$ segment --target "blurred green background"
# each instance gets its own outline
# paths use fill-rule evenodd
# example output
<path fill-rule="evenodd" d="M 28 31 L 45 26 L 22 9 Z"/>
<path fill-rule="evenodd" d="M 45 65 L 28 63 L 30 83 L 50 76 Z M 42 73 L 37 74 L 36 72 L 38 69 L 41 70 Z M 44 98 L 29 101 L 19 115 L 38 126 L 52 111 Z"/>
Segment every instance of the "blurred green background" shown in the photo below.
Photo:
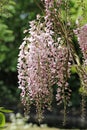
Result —
<path fill-rule="evenodd" d="M 1 8 L 0 9 L 0 106 L 3 106 L 8 107 L 12 109 L 17 109 L 18 111 L 18 108 L 17 108 L 20 103 L 20 99 L 19 94 L 20 92 L 18 88 L 17 69 L 17 61 L 19 49 L 19 47 L 23 40 L 24 36 L 23 31 L 26 29 L 28 29 L 29 23 L 29 21 L 35 18 L 37 13 L 40 13 L 40 9 L 38 8 L 37 3 L 32 0 L 9 0 L 7 4 L 6 1 L 7 0 L 2 0 L 4 1 L 0 1 Z"/>
<path fill-rule="evenodd" d="M 7 4 L 6 1 L 7 0 L 1 0 L 0 3 L 0 106 L 2 106 L 9 109 L 12 109 L 15 113 L 20 112 L 22 113 L 23 112 L 23 108 L 20 101 L 20 91 L 18 88 L 17 69 L 17 60 L 19 51 L 19 47 L 22 42 L 25 35 L 23 33 L 24 30 L 29 28 L 29 21 L 30 21 L 36 18 L 36 14 L 41 14 L 41 10 L 40 7 L 44 7 L 41 4 L 40 0 L 8 0 Z M 75 108 L 72 110 L 75 110 L 80 107 L 80 103 L 81 99 L 79 94 L 79 90 L 80 84 L 79 78 L 74 69 L 72 69 L 72 72 L 70 80 L 69 79 L 70 86 L 72 90 L 71 100 L 71 104 L 69 104 L 71 111 L 71 107 Z M 72 20 L 73 26 L 74 27 L 75 20 L 79 17 L 78 16 L 82 14 L 82 6 L 80 2 L 80 0 L 72 0 L 70 1 L 71 5 L 70 16 Z M 84 10 L 84 14 L 85 18 L 82 24 L 87 22 L 87 15 L 86 10 L 87 12 L 87 6 Z M 58 109 L 56 105 L 55 104 L 55 100 L 53 104 L 54 109 L 54 113 L 56 113 L 55 111 Z M 83 0 L 86 2 L 84 3 L 87 3 L 87 0 Z M 85 5 L 87 5 L 86 4 L 82 3 Z"/>

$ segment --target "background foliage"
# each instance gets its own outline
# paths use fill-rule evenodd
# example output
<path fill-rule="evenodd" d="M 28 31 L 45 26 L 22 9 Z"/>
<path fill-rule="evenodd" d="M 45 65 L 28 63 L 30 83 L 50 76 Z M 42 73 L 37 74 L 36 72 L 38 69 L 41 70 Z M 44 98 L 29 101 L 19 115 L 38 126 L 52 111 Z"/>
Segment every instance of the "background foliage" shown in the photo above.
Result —
<path fill-rule="evenodd" d="M 36 14 L 40 12 L 40 9 L 38 8 L 36 3 L 32 0 L 27 0 L 23 1 L 19 0 L 9 0 L 9 2 L 8 3 L 4 3 L 7 2 L 4 0 L 2 1 L 0 1 L 0 5 L 3 6 L 0 11 L 0 105 L 3 106 L 10 107 L 14 109 L 17 109 L 14 107 L 18 105 L 16 104 L 19 104 L 19 91 L 17 87 L 18 87 L 17 80 L 17 65 L 18 51 L 19 51 L 18 49 L 24 37 L 23 31 L 29 26 L 28 23 L 31 20 L 35 18 Z"/>

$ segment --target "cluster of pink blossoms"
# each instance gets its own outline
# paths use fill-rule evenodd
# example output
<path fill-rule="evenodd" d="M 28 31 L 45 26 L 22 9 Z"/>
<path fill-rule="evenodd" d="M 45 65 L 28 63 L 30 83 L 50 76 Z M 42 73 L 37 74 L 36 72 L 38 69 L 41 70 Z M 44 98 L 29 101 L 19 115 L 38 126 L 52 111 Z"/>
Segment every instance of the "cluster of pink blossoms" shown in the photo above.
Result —
<path fill-rule="evenodd" d="M 70 94 L 67 81 L 70 75 L 70 73 L 69 75 L 71 64 L 70 66 L 69 60 L 71 60 L 68 48 L 63 44 L 61 44 L 62 40 L 60 36 L 56 37 L 56 41 L 54 37 L 55 33 L 53 30 L 53 20 L 49 18 L 51 18 L 51 13 L 50 8 L 52 8 L 54 1 L 52 0 L 47 0 L 43 1 L 45 2 L 46 15 L 42 21 L 42 19 L 38 14 L 37 19 L 36 21 L 31 21 L 30 24 L 30 29 L 28 30 L 29 36 L 27 36 L 25 37 L 23 42 L 20 46 L 20 49 L 18 61 L 18 71 L 19 87 L 21 90 L 21 94 L 22 102 L 26 108 L 27 109 L 29 108 L 31 104 L 35 104 L 37 109 L 36 108 L 38 115 L 39 120 L 42 116 L 42 115 L 44 108 L 46 108 L 50 109 L 53 98 L 53 90 L 55 86 L 53 85 L 57 84 L 58 86 L 56 93 L 56 97 L 55 97 L 58 103 L 59 104 L 65 101 L 65 99 L 67 103 L 69 96 L 70 98 Z M 58 4 L 59 0 L 58 3 L 56 0 L 57 4 Z"/>
<path fill-rule="evenodd" d="M 59 87 L 58 88 L 56 96 L 57 101 L 59 101 L 63 99 L 63 89 L 67 90 L 68 88 L 67 78 L 69 78 L 65 75 L 68 75 L 68 71 L 66 72 L 68 65 L 69 65 L 67 61 L 66 60 L 68 57 L 68 49 L 64 46 L 61 47 L 58 43 L 55 43 L 52 36 L 53 36 L 54 32 L 48 29 L 45 25 L 46 25 L 44 21 L 44 23 L 39 23 L 39 25 L 36 21 L 32 21 L 31 23 L 30 21 L 29 37 L 25 37 L 23 42 L 20 47 L 20 51 L 18 61 L 18 70 L 19 88 L 23 91 L 21 92 L 22 100 L 23 103 L 26 107 L 28 103 L 29 105 L 35 102 L 36 107 L 41 109 L 45 109 L 43 108 L 46 107 L 49 109 L 52 102 L 53 96 L 53 87 L 52 87 L 54 84 L 58 84 Z"/>
<path fill-rule="evenodd" d="M 87 89 L 87 72 L 86 68 L 87 64 L 87 24 L 85 24 L 85 25 L 81 27 L 76 30 L 75 29 L 75 34 L 76 34 L 78 39 L 78 43 L 82 52 L 83 56 L 83 61 L 82 68 L 83 69 L 79 70 L 80 71 L 80 75 L 81 83 L 83 87 L 83 93 L 87 93 L 85 92 Z"/>
<path fill-rule="evenodd" d="M 85 64 L 87 65 L 87 24 L 86 24 L 80 28 L 76 30 L 76 34 L 78 38 L 78 42 L 80 46 L 82 53 L 83 53 L 84 63 Z"/>
<path fill-rule="evenodd" d="M 43 19 L 38 15 L 36 21 L 31 21 L 30 24 L 30 28 L 28 32 L 29 35 L 25 37 L 23 42 L 20 46 L 20 49 L 18 61 L 18 71 L 19 87 L 21 90 L 22 103 L 24 104 L 26 108 L 30 107 L 31 104 L 35 104 L 37 109 L 38 117 L 39 118 L 43 117 L 42 116 L 43 111 L 45 107 L 49 109 L 51 108 L 51 104 L 53 99 L 53 88 L 56 83 L 57 86 L 56 97 L 55 97 L 59 105 L 62 101 L 66 106 L 68 99 L 69 97 L 70 99 L 70 90 L 67 81 L 70 75 L 70 70 L 71 66 L 70 61 L 71 61 L 73 65 L 73 61 L 78 57 L 77 54 L 72 54 L 72 52 L 75 53 L 74 47 L 71 41 L 72 41 L 72 36 L 70 37 L 68 26 L 64 28 L 64 24 L 60 16 L 60 12 L 56 12 L 60 5 L 65 1 L 59 0 L 40 0 L 44 2 L 45 8 L 45 12 L 46 14 Z M 82 83 L 83 87 L 86 83 L 87 85 L 86 73 L 84 73 L 84 68 L 83 70 L 84 65 L 87 65 L 87 25 L 86 25 L 75 31 L 76 34 L 78 38 L 78 43 L 80 46 L 81 50 L 83 54 L 84 61 L 83 65 L 80 63 L 75 65 L 79 66 L 79 75 L 82 80 Z M 54 7 L 55 4 L 57 8 Z M 55 28 L 58 27 L 60 28 Z"/>

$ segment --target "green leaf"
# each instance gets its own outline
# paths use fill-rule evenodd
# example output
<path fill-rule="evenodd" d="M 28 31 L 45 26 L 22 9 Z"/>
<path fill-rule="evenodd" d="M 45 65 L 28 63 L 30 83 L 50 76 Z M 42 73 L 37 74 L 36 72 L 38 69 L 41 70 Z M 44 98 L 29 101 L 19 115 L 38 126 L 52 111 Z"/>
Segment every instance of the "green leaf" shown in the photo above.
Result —
<path fill-rule="evenodd" d="M 0 107 L 0 111 L 6 113 L 10 113 L 14 111 L 11 110 L 5 109 L 2 107 Z"/>
<path fill-rule="evenodd" d="M 77 73 L 76 66 L 73 65 L 71 68 L 71 72 L 73 73 Z"/>
<path fill-rule="evenodd" d="M 4 127 L 5 125 L 5 115 L 4 114 L 0 112 L 0 127 Z"/>
<path fill-rule="evenodd" d="M 84 87 L 81 86 L 79 89 L 79 91 L 82 95 L 83 94 L 87 96 L 87 92 L 84 88 Z"/>
<path fill-rule="evenodd" d="M 0 22 L 0 40 L 6 42 L 12 42 L 14 39 L 15 38 L 13 34 L 13 31 L 9 29 L 9 28 L 6 24 L 5 25 L 1 19 Z"/>
<path fill-rule="evenodd" d="M 0 16 L 7 18 L 13 16 L 10 14 L 15 13 L 15 2 L 12 0 L 0 0 Z"/>
<path fill-rule="evenodd" d="M 0 52 L 0 63 L 1 63 L 5 60 L 6 56 L 5 54 L 1 54 Z"/>
<path fill-rule="evenodd" d="M 0 52 L 8 52 L 9 50 L 9 49 L 6 45 L 2 44 L 0 44 Z"/>
<path fill-rule="evenodd" d="M 5 107 L 0 107 L 0 109 L 4 108 Z"/>

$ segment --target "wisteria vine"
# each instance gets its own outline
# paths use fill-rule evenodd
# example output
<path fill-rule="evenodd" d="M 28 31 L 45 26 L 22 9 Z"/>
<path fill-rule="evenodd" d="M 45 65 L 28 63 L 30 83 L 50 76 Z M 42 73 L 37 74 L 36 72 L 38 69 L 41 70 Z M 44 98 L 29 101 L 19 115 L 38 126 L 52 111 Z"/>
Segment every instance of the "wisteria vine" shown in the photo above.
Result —
<path fill-rule="evenodd" d="M 45 108 L 50 109 L 51 109 L 51 105 L 53 100 L 53 88 L 55 83 L 58 87 L 57 88 L 56 97 L 55 97 L 58 104 L 64 103 L 64 125 L 66 121 L 66 109 L 68 102 L 70 98 L 71 91 L 69 87 L 68 80 L 70 77 L 70 71 L 72 66 L 75 65 L 79 76 L 81 81 L 81 86 L 83 91 L 82 95 L 84 96 L 86 94 L 85 92 L 87 88 L 87 75 L 86 71 L 87 61 L 87 24 L 77 28 L 73 29 L 72 30 L 71 24 L 71 20 L 69 17 L 69 0 L 40 0 L 44 3 L 45 11 L 44 16 L 37 15 L 37 16 L 36 20 L 31 21 L 29 30 L 27 30 L 28 34 L 24 39 L 23 43 L 21 44 L 19 49 L 20 49 L 18 61 L 18 71 L 19 87 L 22 91 L 21 92 L 22 103 L 23 103 L 26 109 L 26 111 L 29 111 L 31 105 L 34 104 L 36 107 L 37 115 L 39 120 L 41 120 L 43 116 L 42 117 Z M 73 39 L 75 37 L 77 37 L 77 43 L 83 55 L 82 57 L 82 61 L 81 63 L 80 58 L 77 53 L 74 46 Z M 63 6 L 64 7 L 63 12 L 61 11 Z M 64 21 L 64 14 L 66 18 Z M 84 111 L 82 111 L 82 112 L 84 116 Z M 84 102 L 83 105 L 84 107 Z"/>

